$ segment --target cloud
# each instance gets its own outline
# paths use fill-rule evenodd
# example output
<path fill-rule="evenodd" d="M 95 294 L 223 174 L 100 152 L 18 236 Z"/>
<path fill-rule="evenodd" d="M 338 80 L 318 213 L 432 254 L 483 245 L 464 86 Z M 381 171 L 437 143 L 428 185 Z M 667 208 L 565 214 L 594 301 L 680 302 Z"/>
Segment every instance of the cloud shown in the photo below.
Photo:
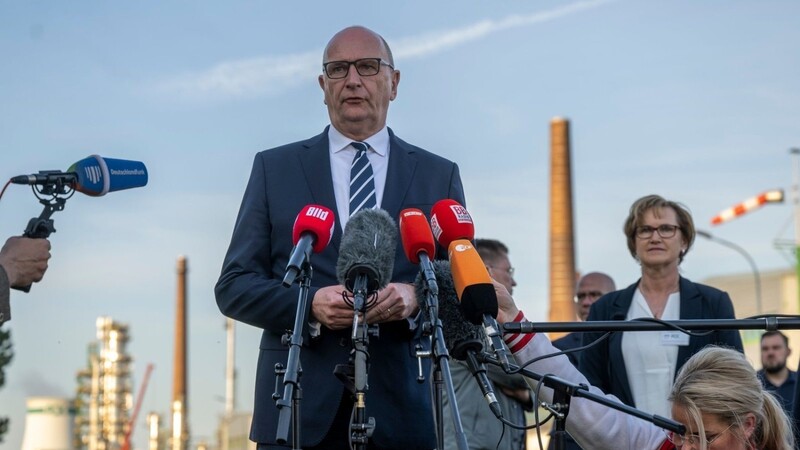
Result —
<path fill-rule="evenodd" d="M 209 69 L 177 75 L 158 83 L 157 91 L 171 93 L 193 99 L 234 98 L 252 97 L 279 94 L 320 74 L 320 57 L 322 49 L 312 51 L 298 54 L 279 56 L 269 56 L 222 62 Z M 526 15 L 514 14 L 499 20 L 485 20 L 463 27 L 392 40 L 393 55 L 407 60 L 438 53 L 501 31 L 552 21 L 609 3 L 616 0 L 588 0 L 569 4 L 558 8 Z"/>

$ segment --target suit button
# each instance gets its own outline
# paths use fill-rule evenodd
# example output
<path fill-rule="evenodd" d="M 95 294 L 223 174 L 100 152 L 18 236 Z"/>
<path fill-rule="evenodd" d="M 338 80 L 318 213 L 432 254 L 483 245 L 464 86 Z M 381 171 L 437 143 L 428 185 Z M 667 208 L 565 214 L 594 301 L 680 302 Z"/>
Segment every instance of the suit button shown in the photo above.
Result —
<path fill-rule="evenodd" d="M 349 340 L 346 338 L 340 338 L 339 342 L 339 346 L 342 347 L 348 347 L 349 345 Z"/>

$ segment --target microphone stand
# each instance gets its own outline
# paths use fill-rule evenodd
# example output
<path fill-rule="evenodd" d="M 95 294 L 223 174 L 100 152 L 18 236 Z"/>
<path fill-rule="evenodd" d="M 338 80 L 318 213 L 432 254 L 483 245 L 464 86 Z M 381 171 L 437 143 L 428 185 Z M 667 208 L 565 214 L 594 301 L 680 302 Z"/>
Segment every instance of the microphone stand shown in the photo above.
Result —
<path fill-rule="evenodd" d="M 355 352 L 354 359 L 354 386 L 355 390 L 354 413 L 351 419 L 351 440 L 356 450 L 366 450 L 369 437 L 371 437 L 375 427 L 375 419 L 371 417 L 367 418 L 365 399 L 368 388 L 368 368 L 369 358 L 368 347 L 370 334 L 377 334 L 377 326 L 373 327 L 359 319 L 366 316 L 369 278 L 366 274 L 359 274 L 355 280 L 353 288 L 353 297 L 354 317 L 353 322 L 352 341 Z"/>
<path fill-rule="evenodd" d="M 637 409 L 590 392 L 588 386 L 584 384 L 576 384 L 553 375 L 542 375 L 527 369 L 511 364 L 512 373 L 521 373 L 526 377 L 541 381 L 543 385 L 554 390 L 553 401 L 549 404 L 542 405 L 554 414 L 555 420 L 554 446 L 555 450 L 565 450 L 565 423 L 569 410 L 572 397 L 580 397 L 652 423 L 659 427 L 683 435 L 687 432 L 683 424 L 658 415 L 649 414 Z M 500 366 L 500 362 L 494 357 L 489 356 L 484 351 L 476 355 L 479 361 Z"/>
<path fill-rule="evenodd" d="M 286 367 L 279 363 L 275 365 L 276 381 L 276 388 L 273 398 L 279 411 L 279 415 L 276 442 L 283 445 L 287 443 L 290 421 L 292 425 L 292 449 L 300 450 L 301 435 L 300 416 L 300 402 L 302 398 L 302 389 L 300 385 L 300 378 L 302 374 L 302 369 L 300 365 L 300 352 L 302 348 L 304 325 L 307 321 L 306 315 L 309 291 L 313 271 L 311 266 L 306 258 L 306 262 L 302 265 L 299 278 L 300 290 L 298 296 L 297 309 L 293 329 L 290 335 L 287 331 L 282 338 L 282 343 L 290 347 Z M 282 397 L 277 394 L 281 377 L 283 379 L 284 391 Z"/>
<path fill-rule="evenodd" d="M 433 333 L 432 352 L 434 360 L 434 408 L 437 431 L 437 449 L 442 450 L 444 446 L 444 431 L 442 385 L 444 384 L 450 403 L 450 409 L 454 424 L 456 442 L 458 450 L 468 450 L 468 444 L 458 407 L 449 364 L 450 356 L 445 342 L 442 323 L 438 316 L 438 288 L 435 283 L 428 283 L 428 278 L 423 271 L 425 301 L 422 307 L 426 319 L 423 323 L 423 334 L 429 336 Z M 421 358 L 432 354 L 418 351 L 417 355 L 419 362 L 419 381 L 423 380 Z"/>
<path fill-rule="evenodd" d="M 525 333 L 550 332 L 593 332 L 677 330 L 678 327 L 687 330 L 735 330 L 754 329 L 771 331 L 785 329 L 800 329 L 800 320 L 797 316 L 785 317 L 773 315 L 766 315 L 748 319 L 696 319 L 661 321 L 645 318 L 634 319 L 629 321 L 616 320 L 606 321 L 566 322 L 510 322 L 503 325 L 504 332 Z"/>

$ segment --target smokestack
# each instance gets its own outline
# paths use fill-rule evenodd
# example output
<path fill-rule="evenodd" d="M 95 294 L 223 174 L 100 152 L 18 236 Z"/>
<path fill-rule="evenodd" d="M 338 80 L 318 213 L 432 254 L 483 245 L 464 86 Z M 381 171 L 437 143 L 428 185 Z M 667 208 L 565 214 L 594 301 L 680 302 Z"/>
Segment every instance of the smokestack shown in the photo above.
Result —
<path fill-rule="evenodd" d="M 564 118 L 556 117 L 551 120 L 550 211 L 550 302 L 549 321 L 575 321 L 574 296 L 575 272 L 574 240 L 572 202 L 569 121 Z M 565 333 L 551 333 L 551 339 L 556 339 Z"/>
<path fill-rule="evenodd" d="M 188 430 L 187 375 L 186 377 L 187 355 L 187 263 L 185 256 L 180 255 L 177 260 L 177 293 L 176 302 L 175 343 L 173 370 L 172 423 L 171 450 L 188 450 Z"/>

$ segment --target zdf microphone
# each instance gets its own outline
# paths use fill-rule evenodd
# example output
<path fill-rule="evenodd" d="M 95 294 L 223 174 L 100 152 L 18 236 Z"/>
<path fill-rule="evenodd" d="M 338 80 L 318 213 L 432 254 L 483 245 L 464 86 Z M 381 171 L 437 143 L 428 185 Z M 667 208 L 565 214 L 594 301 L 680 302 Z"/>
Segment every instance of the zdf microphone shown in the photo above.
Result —
<path fill-rule="evenodd" d="M 330 209 L 319 205 L 307 205 L 300 211 L 295 220 L 292 232 L 292 236 L 294 247 L 291 253 L 282 284 L 287 287 L 294 283 L 299 273 L 309 261 L 311 251 L 321 253 L 330 242 L 335 224 L 335 215 Z"/>
<path fill-rule="evenodd" d="M 434 271 L 430 257 L 435 254 L 435 243 L 431 229 L 425 216 L 421 210 L 414 208 L 403 209 L 400 214 L 399 227 L 402 244 L 405 254 L 409 261 L 415 264 L 420 264 L 421 272 L 423 274 L 429 293 L 434 296 L 438 295 L 438 288 Z"/>
<path fill-rule="evenodd" d="M 474 237 L 474 225 L 471 217 L 466 208 L 453 199 L 443 199 L 434 204 L 431 210 L 431 228 L 434 235 L 437 240 L 442 247 L 448 248 L 451 242 L 457 239 L 463 239 L 472 240 Z"/>
<path fill-rule="evenodd" d="M 502 367 L 506 372 L 510 371 L 510 366 L 508 354 L 503 342 L 499 326 L 496 320 L 498 305 L 497 295 L 485 265 L 477 251 L 467 239 L 460 239 L 451 242 L 449 248 L 449 258 L 456 292 L 459 299 L 461 308 L 467 320 L 477 325 L 482 324 L 487 338 Z"/>
<path fill-rule="evenodd" d="M 52 171 L 41 171 L 37 174 L 15 176 L 11 179 L 11 183 L 33 185 L 64 185 L 90 196 L 102 196 L 109 192 L 146 186 L 148 179 L 148 172 L 143 162 L 108 158 L 104 158 L 98 155 L 92 155 L 73 164 L 66 172 Z"/>
<path fill-rule="evenodd" d="M 481 328 L 467 321 L 461 309 L 449 261 L 433 261 L 436 277 L 439 287 L 439 317 L 442 324 L 442 331 L 447 349 L 454 358 L 464 361 L 477 382 L 483 396 L 495 416 L 501 419 L 503 415 L 492 385 L 488 379 L 486 366 L 478 360 L 477 354 L 483 352 L 482 335 Z M 415 291 L 418 299 L 422 299 L 425 294 L 423 281 L 420 275 L 415 282 Z"/>

